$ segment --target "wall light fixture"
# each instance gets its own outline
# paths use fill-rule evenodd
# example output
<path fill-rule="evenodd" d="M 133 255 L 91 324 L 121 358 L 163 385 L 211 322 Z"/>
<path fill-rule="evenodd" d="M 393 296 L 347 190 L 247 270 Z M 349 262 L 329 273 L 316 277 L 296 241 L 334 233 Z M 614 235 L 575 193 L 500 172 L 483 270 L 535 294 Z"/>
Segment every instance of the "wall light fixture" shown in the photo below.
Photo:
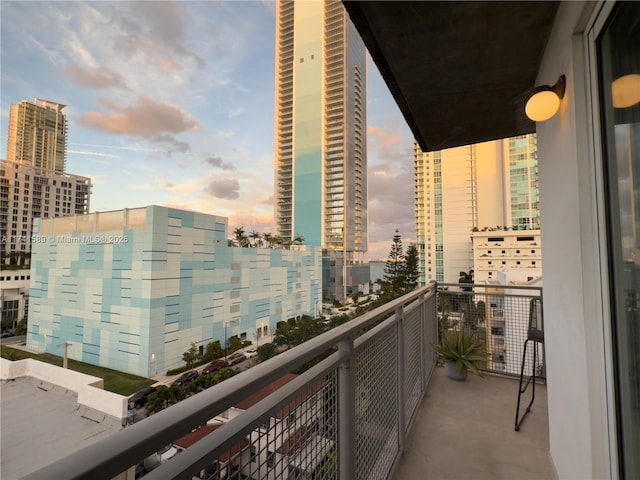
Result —
<path fill-rule="evenodd" d="M 559 108 L 560 104 L 560 100 L 564 97 L 566 82 L 565 75 L 561 75 L 556 84 L 552 86 L 544 85 L 535 88 L 525 107 L 525 112 L 528 118 L 536 122 L 546 121 L 555 115 Z"/>

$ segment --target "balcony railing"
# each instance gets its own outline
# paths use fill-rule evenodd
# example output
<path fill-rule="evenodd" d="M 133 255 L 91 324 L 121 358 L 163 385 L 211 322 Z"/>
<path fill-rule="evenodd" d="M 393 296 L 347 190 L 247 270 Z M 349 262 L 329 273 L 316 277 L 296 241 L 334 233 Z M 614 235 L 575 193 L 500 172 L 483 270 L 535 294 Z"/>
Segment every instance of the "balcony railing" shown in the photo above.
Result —
<path fill-rule="evenodd" d="M 528 335 L 529 317 L 531 300 L 542 298 L 542 287 L 524 285 L 472 284 L 454 284 L 438 283 L 438 313 L 440 330 L 465 328 L 474 332 L 485 345 L 488 355 L 487 362 L 483 369 L 490 372 L 514 376 L 520 375 L 523 358 L 524 344 Z M 535 366 L 538 375 L 544 376 L 544 354 L 543 343 L 537 344 L 538 352 Z M 530 375 L 534 367 L 533 349 L 529 349 L 525 358 L 525 371 Z"/>
<path fill-rule="evenodd" d="M 437 289 L 433 283 L 352 320 L 135 424 L 105 439 L 33 473 L 25 478 L 108 479 L 118 476 L 162 448 L 193 432 L 203 437 L 146 475 L 144 479 L 195 478 L 220 479 L 224 478 L 255 479 L 303 478 L 326 479 L 387 479 L 393 476 L 417 411 L 435 367 L 437 358 L 434 347 L 438 332 Z M 450 291 L 443 297 L 461 299 Z M 459 305 L 451 307 L 451 313 L 461 310 Z M 470 297 L 462 303 L 469 305 Z M 297 376 L 291 372 L 304 371 Z M 486 297 L 486 304 L 494 298 Z"/>

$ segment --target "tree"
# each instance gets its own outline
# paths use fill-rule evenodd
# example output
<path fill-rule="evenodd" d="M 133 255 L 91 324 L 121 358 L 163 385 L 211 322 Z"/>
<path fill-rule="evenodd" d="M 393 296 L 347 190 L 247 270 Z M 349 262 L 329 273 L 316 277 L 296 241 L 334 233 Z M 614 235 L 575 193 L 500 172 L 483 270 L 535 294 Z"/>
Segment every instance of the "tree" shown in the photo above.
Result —
<path fill-rule="evenodd" d="M 241 226 L 234 229 L 234 238 L 237 246 L 242 247 L 244 247 L 248 246 L 248 239 L 246 235 L 245 234 L 244 227 Z"/>
<path fill-rule="evenodd" d="M 254 230 L 249 234 L 249 238 L 253 240 L 253 246 L 256 247 L 260 247 L 262 242 L 261 243 L 262 234 Z"/>
<path fill-rule="evenodd" d="M 172 385 L 168 387 L 164 385 L 162 385 L 157 388 L 155 392 L 149 396 L 145 407 L 148 415 L 155 413 L 177 403 L 185 398 L 186 398 L 186 392 L 180 387 Z"/>
<path fill-rule="evenodd" d="M 412 243 L 407 249 L 406 253 L 404 256 L 404 290 L 406 294 L 414 290 L 418 287 L 419 271 L 419 260 L 417 247 Z"/>
<path fill-rule="evenodd" d="M 222 357 L 224 353 L 219 340 L 214 342 L 211 342 L 207 344 L 205 351 L 204 357 L 203 359 L 207 361 L 211 361 L 218 358 Z"/>
<path fill-rule="evenodd" d="M 12 329 L 14 325 L 14 317 L 10 317 L 6 316 L 8 317 L 3 317 L 0 323 L 0 330 L 3 331 Z"/>
<path fill-rule="evenodd" d="M 274 244 L 274 236 L 270 233 L 268 232 L 263 234 L 263 239 L 265 243 L 267 248 L 273 248 Z"/>
<path fill-rule="evenodd" d="M 277 354 L 276 347 L 271 343 L 265 343 L 267 344 L 260 345 L 257 350 L 257 357 L 259 362 L 265 361 L 271 358 Z"/>
<path fill-rule="evenodd" d="M 281 343 L 293 346 L 299 345 L 317 336 L 326 331 L 326 326 L 320 318 L 314 318 L 304 314 L 300 319 L 279 323 L 275 333 L 276 339 Z"/>
<path fill-rule="evenodd" d="M 202 359 L 202 355 L 200 354 L 197 346 L 195 342 L 192 342 L 190 349 L 183 353 L 183 358 L 189 370 L 193 368 L 198 361 Z"/>
<path fill-rule="evenodd" d="M 404 291 L 404 261 L 402 241 L 398 230 L 396 229 L 395 234 L 392 239 L 391 249 L 385 264 L 384 275 L 380 282 L 381 289 L 380 296 L 384 303 L 389 301 L 402 295 Z"/>
<path fill-rule="evenodd" d="M 460 271 L 459 275 L 460 277 L 458 282 L 462 284 L 462 283 L 467 284 L 473 284 L 474 282 L 474 272 L 472 268 L 469 272 Z M 462 287 L 463 292 L 464 291 L 472 291 L 472 287 Z"/>
<path fill-rule="evenodd" d="M 281 247 L 283 246 L 285 242 L 283 238 L 280 236 L 277 235 L 272 238 L 272 243 L 277 247 Z"/>
<path fill-rule="evenodd" d="M 227 344 L 227 354 L 232 353 L 242 348 L 242 342 L 238 336 L 234 334 L 234 336 L 229 337 Z"/>
<path fill-rule="evenodd" d="M 303 245 L 305 240 L 304 237 L 298 234 L 297 233 L 293 240 L 293 244 L 296 245 Z"/>
<path fill-rule="evenodd" d="M 28 320 L 26 316 L 24 319 L 19 322 L 18 323 L 16 327 L 14 332 L 16 336 L 25 335 L 27 334 L 27 324 Z"/>

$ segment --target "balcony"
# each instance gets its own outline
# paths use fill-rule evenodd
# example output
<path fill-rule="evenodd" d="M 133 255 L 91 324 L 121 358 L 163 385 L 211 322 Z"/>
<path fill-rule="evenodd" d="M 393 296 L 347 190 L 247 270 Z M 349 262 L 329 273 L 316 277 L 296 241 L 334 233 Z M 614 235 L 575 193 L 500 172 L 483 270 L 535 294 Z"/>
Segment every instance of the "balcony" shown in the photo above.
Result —
<path fill-rule="evenodd" d="M 548 457 L 546 394 L 543 385 L 536 385 L 536 401 L 520 432 L 513 431 L 518 385 L 514 375 L 505 375 L 518 367 L 521 349 L 510 355 L 504 365 L 487 361 L 488 377 L 456 382 L 445 378 L 434 351 L 440 317 L 441 328 L 474 328 L 492 338 L 492 310 L 502 306 L 505 334 L 519 340 L 509 316 L 518 324 L 527 322 L 528 304 L 536 292 L 509 292 L 465 286 L 440 292 L 433 283 L 356 318 L 156 414 L 25 477 L 30 478 L 132 478 L 133 466 L 159 449 L 193 432 L 201 438 L 163 465 L 144 476 L 147 480 L 174 478 L 245 479 L 315 478 L 320 479 L 458 478 L 552 478 Z M 298 375 L 291 374 L 310 361 L 314 365 Z"/>
<path fill-rule="evenodd" d="M 473 478 L 477 480 L 537 480 L 554 478 L 549 459 L 549 447 L 546 387 L 537 384 L 535 401 L 519 432 L 514 431 L 515 405 L 519 384 L 517 379 L 489 374 L 485 379 L 470 375 L 466 382 L 458 382 L 447 379 L 442 368 L 437 367 L 416 416 L 413 428 L 408 437 L 403 455 L 393 478 L 397 480 L 422 478 L 453 479 Z"/>

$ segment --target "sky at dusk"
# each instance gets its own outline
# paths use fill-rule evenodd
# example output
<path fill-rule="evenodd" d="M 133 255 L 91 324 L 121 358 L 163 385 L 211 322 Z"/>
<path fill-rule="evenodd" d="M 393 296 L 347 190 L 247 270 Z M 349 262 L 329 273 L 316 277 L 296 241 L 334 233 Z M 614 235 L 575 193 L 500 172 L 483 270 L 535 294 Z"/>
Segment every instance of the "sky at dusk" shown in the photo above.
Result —
<path fill-rule="evenodd" d="M 92 178 L 91 211 L 104 211 L 158 204 L 228 217 L 230 231 L 237 227 L 276 234 L 273 218 L 275 3 L 265 1 L 113 2 L 32 2 L 3 0 L 0 4 L 1 34 L 1 95 L 0 136 L 5 159 L 9 105 L 37 97 L 68 105 L 66 112 L 69 122 L 67 172 Z M 413 201 L 413 136 L 372 61 L 368 60 L 368 80 L 369 257 L 374 260 L 387 256 L 396 227 L 400 231 L 405 246 L 415 240 Z"/>

